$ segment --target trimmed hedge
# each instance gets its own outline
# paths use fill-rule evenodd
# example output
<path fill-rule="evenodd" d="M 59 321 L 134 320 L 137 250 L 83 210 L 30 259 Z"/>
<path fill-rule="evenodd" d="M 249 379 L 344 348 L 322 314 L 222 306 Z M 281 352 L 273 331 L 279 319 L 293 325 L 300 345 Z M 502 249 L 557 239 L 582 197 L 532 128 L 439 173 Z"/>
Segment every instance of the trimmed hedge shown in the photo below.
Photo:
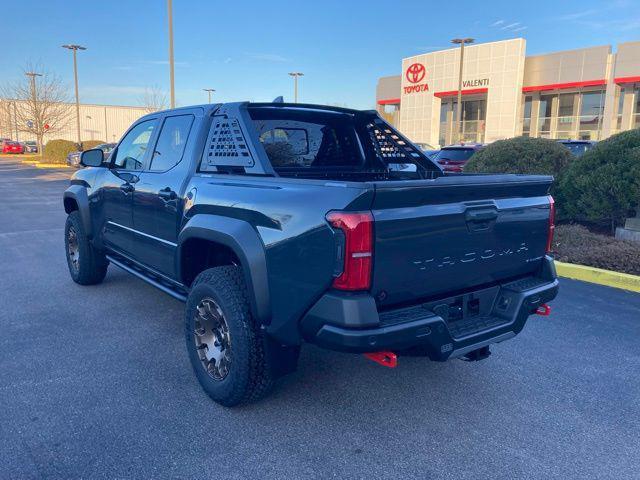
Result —
<path fill-rule="evenodd" d="M 575 225 L 556 225 L 553 247 L 555 259 L 559 261 L 589 266 L 636 275 L 640 275 L 640 244 L 634 242 L 621 240 L 609 236 L 593 233 L 583 226 Z"/>
<path fill-rule="evenodd" d="M 92 149 L 99 145 L 103 144 L 108 142 L 106 142 L 101 140 L 88 140 L 82 142 L 81 146 L 82 151 L 84 151 Z"/>
<path fill-rule="evenodd" d="M 516 137 L 509 139 L 496 141 L 472 156 L 464 169 L 465 173 L 504 173 L 527 174 L 541 174 L 554 175 L 557 179 L 572 161 L 573 157 L 569 150 L 565 147 L 553 140 L 539 138 L 521 137 Z"/>
<path fill-rule="evenodd" d="M 620 133 L 600 142 L 581 157 L 573 161 L 560 181 L 558 202 L 563 205 L 563 216 L 573 221 L 590 223 L 595 225 L 608 226 L 613 233 L 616 226 L 622 224 L 626 217 L 632 216 L 640 204 L 640 128 Z"/>
<path fill-rule="evenodd" d="M 66 140 L 57 139 L 55 140 L 51 140 L 44 146 L 44 158 L 47 162 L 54 163 L 65 163 L 67 155 L 72 152 L 80 150 L 79 149 L 78 145 L 74 142 Z"/>

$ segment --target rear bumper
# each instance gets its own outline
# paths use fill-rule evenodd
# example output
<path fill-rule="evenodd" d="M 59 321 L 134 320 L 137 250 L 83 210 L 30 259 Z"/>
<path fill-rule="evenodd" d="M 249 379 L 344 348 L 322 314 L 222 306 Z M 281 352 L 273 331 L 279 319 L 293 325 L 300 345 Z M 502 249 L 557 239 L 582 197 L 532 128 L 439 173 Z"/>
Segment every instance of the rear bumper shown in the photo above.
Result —
<path fill-rule="evenodd" d="M 306 340 L 331 350 L 359 353 L 387 350 L 399 351 L 418 347 L 433 360 L 441 361 L 462 356 L 471 351 L 512 338 L 522 330 L 528 318 L 541 304 L 551 301 L 558 293 L 558 283 L 552 258 L 547 257 L 537 275 L 467 293 L 395 310 L 378 312 L 373 298 L 369 294 L 349 295 L 329 292 L 320 299 L 301 321 L 302 330 Z"/>

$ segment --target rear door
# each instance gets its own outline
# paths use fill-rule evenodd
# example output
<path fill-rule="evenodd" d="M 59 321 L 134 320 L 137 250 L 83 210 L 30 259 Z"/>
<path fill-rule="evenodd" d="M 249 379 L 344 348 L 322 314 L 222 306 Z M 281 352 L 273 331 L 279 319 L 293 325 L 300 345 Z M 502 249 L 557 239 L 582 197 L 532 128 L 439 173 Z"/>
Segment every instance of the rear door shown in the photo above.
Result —
<path fill-rule="evenodd" d="M 534 272 L 545 254 L 550 211 L 547 193 L 552 177 L 504 175 L 461 175 L 443 177 L 433 180 L 394 182 L 378 182 L 372 208 L 375 224 L 374 268 L 372 290 L 382 305 L 429 298 L 486 285 Z"/>
<path fill-rule="evenodd" d="M 164 118 L 148 167 L 140 174 L 133 199 L 133 219 L 136 236 L 134 248 L 134 256 L 140 262 L 172 278 L 175 273 L 175 257 L 177 245 L 177 236 L 184 203 L 182 196 L 185 180 L 191 163 L 183 158 L 188 158 L 190 154 L 187 148 L 195 118 L 194 114 L 188 113 L 179 115 L 172 115 Z"/>

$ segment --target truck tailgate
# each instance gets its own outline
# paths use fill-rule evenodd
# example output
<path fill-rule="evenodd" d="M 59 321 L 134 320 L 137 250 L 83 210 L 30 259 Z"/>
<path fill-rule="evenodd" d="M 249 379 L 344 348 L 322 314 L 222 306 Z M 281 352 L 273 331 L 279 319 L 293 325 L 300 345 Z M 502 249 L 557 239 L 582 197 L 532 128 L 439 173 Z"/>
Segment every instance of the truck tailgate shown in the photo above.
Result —
<path fill-rule="evenodd" d="M 548 192 L 553 177 L 547 176 L 495 175 L 458 175 L 429 180 L 386 182 L 374 182 L 375 194 L 372 204 L 375 234 L 372 292 L 381 306 L 417 301 L 493 283 L 531 273 L 537 270 L 545 254 L 550 212 Z"/>

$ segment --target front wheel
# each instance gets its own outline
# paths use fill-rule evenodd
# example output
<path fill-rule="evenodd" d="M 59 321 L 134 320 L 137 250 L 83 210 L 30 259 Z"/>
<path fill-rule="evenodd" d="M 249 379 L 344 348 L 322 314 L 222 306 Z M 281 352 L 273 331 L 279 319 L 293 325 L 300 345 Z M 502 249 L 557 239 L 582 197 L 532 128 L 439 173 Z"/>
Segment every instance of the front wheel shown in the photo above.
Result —
<path fill-rule="evenodd" d="M 202 387 L 210 397 L 218 403 L 228 407 L 257 400 L 265 396 L 272 387 L 274 377 L 270 363 L 266 354 L 264 332 L 250 311 L 244 279 L 240 267 L 234 266 L 223 266 L 205 270 L 195 279 L 187 301 L 185 317 L 186 346 L 193 369 Z"/>
<path fill-rule="evenodd" d="M 104 254 L 93 247 L 86 234 L 78 211 L 74 211 L 68 215 L 65 227 L 65 246 L 67 262 L 70 274 L 74 282 L 83 285 L 90 285 L 97 284 L 102 282 L 107 272 L 108 262 Z"/>

